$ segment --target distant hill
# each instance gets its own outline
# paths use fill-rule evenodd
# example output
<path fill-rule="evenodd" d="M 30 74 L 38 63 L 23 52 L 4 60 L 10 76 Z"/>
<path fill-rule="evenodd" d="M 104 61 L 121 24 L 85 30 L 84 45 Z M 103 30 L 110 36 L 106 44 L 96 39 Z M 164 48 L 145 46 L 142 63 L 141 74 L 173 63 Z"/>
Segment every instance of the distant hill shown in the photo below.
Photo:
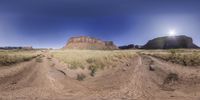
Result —
<path fill-rule="evenodd" d="M 32 46 L 28 46 L 20 47 L 8 46 L 4 47 L 0 47 L 0 49 L 5 50 L 9 50 L 18 49 L 31 50 L 33 49 Z"/>
<path fill-rule="evenodd" d="M 180 48 L 199 48 L 198 46 L 194 44 L 192 38 L 184 35 L 179 35 L 181 36 L 171 36 L 159 37 L 151 40 L 146 43 L 142 48 L 145 49 L 171 49 L 175 48 L 173 49 Z"/>
<path fill-rule="evenodd" d="M 82 36 L 78 37 L 74 37 L 70 38 L 68 42 L 63 48 L 64 49 L 89 49 L 96 50 L 100 49 L 98 50 L 111 49 L 117 49 L 117 46 L 111 41 L 103 41 L 99 39 L 94 38 L 86 36 Z"/>
<path fill-rule="evenodd" d="M 118 48 L 123 50 L 128 49 L 140 49 L 142 47 L 139 45 L 130 44 L 128 45 L 119 46 Z"/>

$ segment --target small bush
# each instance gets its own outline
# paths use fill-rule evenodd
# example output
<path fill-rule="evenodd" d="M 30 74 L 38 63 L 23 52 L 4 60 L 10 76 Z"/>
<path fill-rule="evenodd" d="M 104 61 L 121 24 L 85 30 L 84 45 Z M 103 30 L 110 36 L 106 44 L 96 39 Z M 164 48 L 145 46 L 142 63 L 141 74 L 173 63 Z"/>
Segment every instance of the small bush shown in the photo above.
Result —
<path fill-rule="evenodd" d="M 81 81 L 85 79 L 87 77 L 83 74 L 77 74 L 77 80 Z"/>
<path fill-rule="evenodd" d="M 164 84 L 167 84 L 172 83 L 178 80 L 179 79 L 177 74 L 175 73 L 169 73 L 165 79 L 164 82 Z"/>
<path fill-rule="evenodd" d="M 35 57 L 25 57 L 24 56 L 23 61 L 29 61 Z"/>
<path fill-rule="evenodd" d="M 90 72 L 91 70 L 90 75 L 94 77 L 98 68 L 98 66 L 94 65 L 90 65 L 89 68 Z"/>
<path fill-rule="evenodd" d="M 91 72 L 90 75 L 94 77 L 96 73 L 97 69 L 93 68 L 92 70 L 91 68 Z"/>
<path fill-rule="evenodd" d="M 90 72 L 91 71 L 90 75 L 93 76 L 95 76 L 95 74 L 98 69 L 102 69 L 103 70 L 106 65 L 104 64 L 109 63 L 101 59 L 92 59 L 94 60 L 89 60 L 91 61 L 89 67 Z"/>

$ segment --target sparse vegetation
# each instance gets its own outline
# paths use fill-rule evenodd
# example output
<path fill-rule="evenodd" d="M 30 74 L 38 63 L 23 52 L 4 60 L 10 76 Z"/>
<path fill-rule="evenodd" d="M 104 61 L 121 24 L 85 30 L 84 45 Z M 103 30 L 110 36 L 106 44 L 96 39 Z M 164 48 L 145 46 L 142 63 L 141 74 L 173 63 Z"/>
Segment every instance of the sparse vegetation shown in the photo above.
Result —
<path fill-rule="evenodd" d="M 92 65 L 90 65 L 89 68 L 90 72 L 91 70 L 90 75 L 94 77 L 96 72 L 98 68 L 98 66 Z"/>
<path fill-rule="evenodd" d="M 17 63 L 21 62 L 28 61 L 38 56 L 34 51 L 23 51 L 9 50 L 1 50 L 0 53 L 0 65 L 5 66 L 11 65 Z"/>
<path fill-rule="evenodd" d="M 57 58 L 61 61 L 66 62 L 64 63 L 68 64 L 70 69 L 75 69 L 79 68 L 84 69 L 85 67 L 89 69 L 91 71 L 90 75 L 93 76 L 95 75 L 96 71 L 100 69 L 104 69 L 107 66 L 115 66 L 117 65 L 119 61 L 129 59 L 135 56 L 135 52 L 129 50 L 125 51 L 109 51 L 91 50 L 64 50 L 62 51 L 53 51 L 51 52 L 53 56 L 53 57 Z"/>
<path fill-rule="evenodd" d="M 194 52 L 186 52 L 178 50 L 172 49 L 171 51 L 170 49 L 168 53 L 152 53 L 148 55 L 150 55 L 164 60 L 169 61 L 173 63 L 182 64 L 180 65 L 189 66 L 200 66 L 200 53 L 198 52 L 192 51 Z"/>
<path fill-rule="evenodd" d="M 82 68 L 83 69 L 84 68 L 82 64 L 80 62 L 76 61 L 73 61 L 68 64 L 70 64 L 69 68 L 72 69 Z"/>

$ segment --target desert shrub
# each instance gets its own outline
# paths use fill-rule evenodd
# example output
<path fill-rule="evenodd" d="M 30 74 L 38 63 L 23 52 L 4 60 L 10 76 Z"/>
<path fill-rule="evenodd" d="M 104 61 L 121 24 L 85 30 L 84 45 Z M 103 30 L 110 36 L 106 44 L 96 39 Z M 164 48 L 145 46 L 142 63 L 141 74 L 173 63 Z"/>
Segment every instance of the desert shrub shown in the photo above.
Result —
<path fill-rule="evenodd" d="M 91 72 L 90 74 L 91 76 L 95 76 L 95 74 L 98 69 L 102 69 L 103 70 L 104 69 L 106 65 L 105 66 L 106 63 L 107 62 L 101 59 L 97 59 L 95 60 L 91 63 L 90 64 L 88 68 Z"/>
<path fill-rule="evenodd" d="M 87 77 L 83 74 L 77 74 L 77 80 L 81 81 L 85 79 Z"/>
<path fill-rule="evenodd" d="M 174 82 L 178 80 L 179 79 L 177 74 L 175 73 L 169 73 L 165 79 L 164 82 L 164 84 L 169 84 Z"/>
<path fill-rule="evenodd" d="M 96 73 L 97 69 L 98 71 L 98 66 L 93 64 L 91 65 L 90 65 L 88 69 L 91 71 L 90 74 L 90 75 L 94 77 Z"/>
<path fill-rule="evenodd" d="M 90 75 L 94 77 L 96 73 L 97 69 L 95 68 L 91 68 L 93 69 L 89 69 L 91 70 Z"/>
<path fill-rule="evenodd" d="M 34 58 L 36 57 L 25 57 L 24 56 L 23 61 L 29 61 Z"/>

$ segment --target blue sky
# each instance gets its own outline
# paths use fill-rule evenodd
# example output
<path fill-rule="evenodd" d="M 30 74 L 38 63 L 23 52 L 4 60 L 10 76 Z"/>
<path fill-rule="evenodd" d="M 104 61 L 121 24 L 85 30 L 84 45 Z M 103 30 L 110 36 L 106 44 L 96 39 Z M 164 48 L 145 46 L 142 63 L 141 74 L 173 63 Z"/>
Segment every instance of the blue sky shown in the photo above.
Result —
<path fill-rule="evenodd" d="M 115 44 L 119 45 L 130 44 L 138 44 L 143 45 L 149 40 L 156 37 L 161 36 L 167 36 L 170 30 L 175 30 L 178 35 L 186 35 L 192 37 L 195 43 L 200 46 L 200 5 L 200 0 L 0 0 L 0 46 L 28 46 L 30 45 L 37 48 L 59 48 L 63 47 L 71 36 L 90 36 L 98 38 L 104 40 L 112 40 Z"/>

